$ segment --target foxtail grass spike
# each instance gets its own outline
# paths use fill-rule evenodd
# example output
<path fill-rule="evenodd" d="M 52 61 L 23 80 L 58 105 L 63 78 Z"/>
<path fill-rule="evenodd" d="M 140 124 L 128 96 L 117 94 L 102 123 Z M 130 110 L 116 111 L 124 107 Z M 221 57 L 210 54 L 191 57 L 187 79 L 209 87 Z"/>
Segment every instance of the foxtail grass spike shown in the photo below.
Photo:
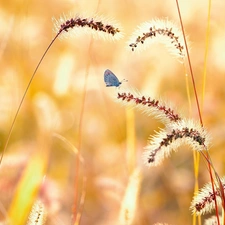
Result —
<path fill-rule="evenodd" d="M 163 129 L 155 135 L 151 137 L 148 146 L 145 147 L 145 151 L 143 154 L 143 158 L 146 165 L 152 166 L 156 166 L 160 164 L 164 159 L 170 155 L 172 151 L 177 151 L 178 147 L 184 144 L 188 145 L 194 150 L 200 151 L 207 150 L 209 146 L 209 138 L 204 128 L 199 124 L 197 124 L 190 120 L 190 121 L 181 120 L 181 121 L 172 124 L 164 130 Z"/>
<path fill-rule="evenodd" d="M 46 220 L 46 212 L 44 204 L 39 200 L 35 202 L 33 206 L 30 214 L 28 220 L 27 225 L 44 225 Z"/>
<path fill-rule="evenodd" d="M 129 44 L 133 52 L 137 49 L 141 50 L 147 47 L 156 42 L 158 42 L 164 44 L 167 48 L 171 54 L 180 60 L 184 58 L 186 54 L 185 50 L 185 46 L 181 30 L 173 23 L 169 20 L 155 19 L 144 23 L 139 26 L 130 39 Z"/>
<path fill-rule="evenodd" d="M 204 221 L 204 225 L 218 225 L 217 217 L 215 216 L 211 216 L 211 217 L 207 219 Z M 222 221 L 222 217 L 220 215 L 219 217 L 220 225 Z"/>
<path fill-rule="evenodd" d="M 141 110 L 145 113 L 154 116 L 163 122 L 167 123 L 172 122 L 176 122 L 182 119 L 181 118 L 180 116 L 174 112 L 174 110 L 162 103 L 158 100 L 147 97 L 142 95 L 134 94 L 130 92 L 118 92 L 117 99 L 126 105 L 130 105 L 130 106 L 139 108 Z"/>
<path fill-rule="evenodd" d="M 222 205 L 221 196 L 221 194 L 218 183 L 216 181 L 214 185 L 215 189 L 215 193 L 213 193 L 212 187 L 212 183 L 210 182 L 211 183 L 207 183 L 194 197 L 191 203 L 191 208 L 190 206 L 191 211 L 197 215 L 204 215 L 204 214 L 212 212 L 215 208 L 215 198 L 217 199 L 217 203 L 218 205 Z M 224 176 L 221 180 L 223 188 L 223 192 L 225 188 L 225 178 Z"/>
<path fill-rule="evenodd" d="M 53 18 L 54 28 L 55 32 L 58 33 L 62 33 L 61 36 L 65 36 L 63 37 L 78 35 L 84 32 L 88 34 L 92 34 L 94 38 L 117 39 L 121 38 L 122 36 L 121 30 L 115 22 L 107 21 L 107 20 L 103 18 L 99 18 L 98 16 L 89 17 L 75 16 L 70 15 L 68 16 L 64 15 L 57 19 Z"/>

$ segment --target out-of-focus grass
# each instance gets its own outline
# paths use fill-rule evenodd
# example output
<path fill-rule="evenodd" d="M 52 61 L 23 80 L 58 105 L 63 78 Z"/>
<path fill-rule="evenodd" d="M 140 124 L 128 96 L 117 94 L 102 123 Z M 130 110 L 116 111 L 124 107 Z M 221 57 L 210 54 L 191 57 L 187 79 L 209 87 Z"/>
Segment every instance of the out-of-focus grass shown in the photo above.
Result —
<path fill-rule="evenodd" d="M 46 146 L 50 154 L 46 174 L 46 180 L 38 194 L 47 206 L 48 214 L 47 224 L 69 224 L 74 192 L 74 179 L 76 169 L 75 156 L 67 145 L 53 137 L 54 132 L 64 136 L 76 147 L 78 143 L 78 127 L 82 102 L 82 90 L 84 83 L 84 76 L 88 60 L 90 60 L 90 69 L 87 85 L 87 95 L 84 108 L 81 151 L 84 161 L 79 177 L 79 191 L 82 190 L 82 176 L 87 176 L 86 197 L 81 224 L 115 224 L 119 216 L 119 209 L 130 175 L 129 164 L 126 160 L 127 150 L 125 109 L 113 101 L 114 88 L 106 88 L 103 79 L 103 71 L 109 67 L 120 79 L 126 78 L 130 81 L 125 85 L 130 85 L 150 95 L 160 96 L 170 101 L 188 116 L 188 103 L 185 88 L 185 79 L 182 66 L 166 52 L 163 46 L 156 45 L 137 55 L 126 49 L 129 36 L 139 23 L 158 17 L 170 19 L 178 23 L 177 12 L 174 1 L 99 1 L 98 13 L 115 19 L 120 22 L 124 29 L 124 38 L 115 42 L 94 40 L 91 51 L 87 51 L 91 39 L 88 35 L 56 41 L 43 62 L 31 86 L 20 113 L 0 169 L 1 219 L 11 215 L 9 209 L 17 194 L 18 186 L 22 180 L 24 172 L 37 151 L 42 151 L 37 146 Z M 0 83 L 0 138 L 2 150 L 13 117 L 22 95 L 34 69 L 53 36 L 52 18 L 71 11 L 85 13 L 96 10 L 98 1 L 11 1 L 1 2 L 0 17 L 0 66 L 1 70 Z M 135 112 L 136 163 L 142 167 L 143 177 L 137 210 L 138 219 L 135 224 L 152 224 L 156 222 L 165 222 L 173 224 L 190 224 L 192 219 L 189 207 L 193 195 L 194 181 L 192 155 L 189 149 L 183 148 L 158 167 L 148 169 L 142 165 L 141 154 L 149 136 L 160 125 L 154 119 L 146 117 L 139 112 Z M 211 20 L 211 31 L 209 51 L 208 70 L 203 116 L 205 125 L 213 136 L 212 157 L 219 172 L 224 173 L 223 149 L 224 145 L 224 103 L 225 92 L 224 85 L 225 57 L 224 16 L 225 2 L 215 0 L 212 5 Z M 207 24 L 207 4 L 205 0 L 197 1 L 192 0 L 179 2 L 186 32 L 191 40 L 191 59 L 199 93 L 201 93 L 206 28 Z M 210 179 L 203 163 L 200 167 L 200 185 Z M 191 116 L 197 119 L 193 93 L 191 93 L 193 109 Z"/>
<path fill-rule="evenodd" d="M 39 187 L 42 183 L 45 172 L 46 161 L 47 159 L 47 153 L 43 154 L 40 150 L 39 154 L 32 156 L 32 157 L 25 170 L 24 173 L 21 178 L 16 189 L 15 194 L 11 203 L 11 207 L 10 207 L 8 215 L 9 223 L 14 224 L 22 225 L 26 223 L 27 219 L 27 217 L 30 213 L 31 207 L 35 201 Z"/>

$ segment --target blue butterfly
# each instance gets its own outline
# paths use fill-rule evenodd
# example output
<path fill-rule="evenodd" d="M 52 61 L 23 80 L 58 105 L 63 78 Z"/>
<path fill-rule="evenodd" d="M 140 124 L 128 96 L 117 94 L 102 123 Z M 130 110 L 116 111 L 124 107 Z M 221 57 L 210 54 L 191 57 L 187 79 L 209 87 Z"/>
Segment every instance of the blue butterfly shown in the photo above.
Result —
<path fill-rule="evenodd" d="M 116 76 L 116 75 L 112 73 L 108 68 L 106 71 L 105 69 L 104 76 L 104 82 L 106 83 L 106 87 L 110 87 L 112 86 L 119 87 L 122 83 L 122 81 L 120 82 Z M 124 81 L 125 81 L 127 80 L 122 80 Z"/>

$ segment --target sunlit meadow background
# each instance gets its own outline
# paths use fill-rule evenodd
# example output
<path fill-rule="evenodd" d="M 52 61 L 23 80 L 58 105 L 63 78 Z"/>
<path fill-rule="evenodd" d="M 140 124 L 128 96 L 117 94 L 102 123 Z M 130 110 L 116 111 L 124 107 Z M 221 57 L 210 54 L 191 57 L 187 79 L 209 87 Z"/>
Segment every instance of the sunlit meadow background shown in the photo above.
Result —
<path fill-rule="evenodd" d="M 74 186 L 77 166 L 76 155 L 67 143 L 53 135 L 60 134 L 75 147 L 79 149 L 84 162 L 80 164 L 78 197 L 86 189 L 86 196 L 83 206 L 81 224 L 119 224 L 118 220 L 121 203 L 130 175 L 130 163 L 127 158 L 128 144 L 127 140 L 128 110 L 114 101 L 116 94 L 115 88 L 106 88 L 103 79 L 104 69 L 110 69 L 121 79 L 128 79 L 128 83 L 123 83 L 122 86 L 135 88 L 148 95 L 165 99 L 170 102 L 187 117 L 198 119 L 194 97 L 191 87 L 191 109 L 188 104 L 183 66 L 167 52 L 163 46 L 157 44 L 138 54 L 134 54 L 127 46 L 129 37 L 140 23 L 156 18 L 167 18 L 179 24 L 175 1 L 170 0 L 164 1 L 145 0 L 135 1 L 122 0 L 42 1 L 8 1 L 0 0 L 0 143 L 2 151 L 15 112 L 31 76 L 40 58 L 54 36 L 52 19 L 71 12 L 92 15 L 94 11 L 101 16 L 118 21 L 121 25 L 124 37 L 118 41 L 100 40 L 92 39 L 88 34 L 66 39 L 56 40 L 40 67 L 32 84 L 22 107 L 0 169 L 0 220 L 6 218 L 14 200 L 17 188 L 29 163 L 37 152 L 48 152 L 46 167 L 44 180 L 38 196 L 44 200 L 49 213 L 47 224 L 69 224 L 74 200 Z M 211 155 L 215 166 L 221 175 L 224 175 L 224 166 L 225 106 L 224 102 L 225 94 L 225 13 L 225 2 L 221 0 L 212 1 L 211 16 L 211 29 L 209 44 L 205 98 L 202 103 L 202 86 L 207 20 L 208 0 L 179 1 L 185 29 L 191 42 L 191 60 L 203 114 L 204 123 L 213 138 L 211 150 Z M 141 156 L 149 135 L 163 125 L 135 110 L 134 114 L 135 128 L 135 139 L 131 139 L 136 149 L 135 158 L 137 166 L 141 168 L 142 180 L 137 205 L 135 224 L 145 225 L 160 222 L 171 224 L 192 224 L 192 217 L 189 208 L 194 189 L 193 156 L 190 149 L 183 147 L 157 168 L 149 168 L 143 165 Z M 201 159 L 199 175 L 200 186 L 209 181 L 209 176 L 205 165 Z M 81 183 L 86 176 L 86 188 Z M 20 190 L 20 194 L 27 194 Z"/>

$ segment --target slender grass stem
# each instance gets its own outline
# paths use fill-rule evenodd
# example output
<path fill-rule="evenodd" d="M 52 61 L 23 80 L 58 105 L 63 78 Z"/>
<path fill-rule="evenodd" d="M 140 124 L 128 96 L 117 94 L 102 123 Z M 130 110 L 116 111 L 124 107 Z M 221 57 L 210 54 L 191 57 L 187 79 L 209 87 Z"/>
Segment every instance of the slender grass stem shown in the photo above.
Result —
<path fill-rule="evenodd" d="M 208 11 L 207 27 L 206 34 L 205 50 L 204 59 L 204 65 L 203 78 L 202 95 L 202 110 L 203 108 L 204 101 L 205 95 L 206 80 L 207 70 L 207 64 L 209 48 L 209 44 L 210 30 L 210 20 L 211 4 L 211 0 L 209 0 Z"/>
<path fill-rule="evenodd" d="M 201 111 L 200 107 L 199 102 L 197 91 L 194 77 L 192 68 L 191 63 L 189 51 L 187 45 L 186 37 L 184 31 L 184 29 L 181 16 L 178 0 L 176 0 L 178 12 L 179 17 L 182 30 L 185 46 L 187 54 L 188 63 L 190 70 L 190 71 L 192 82 L 193 87 L 196 101 L 197 107 L 198 112 L 201 125 L 203 126 L 203 122 L 202 118 Z"/>
<path fill-rule="evenodd" d="M 176 0 L 176 2 L 179 18 L 183 34 L 184 42 L 185 42 L 185 46 L 187 53 L 188 62 L 190 70 L 192 82 L 193 87 L 194 91 L 195 98 L 197 106 L 198 113 L 199 115 L 199 119 L 202 126 L 203 126 L 203 123 L 201 111 L 199 103 L 199 101 L 196 86 L 193 72 L 191 63 L 190 56 L 187 46 L 186 37 L 184 32 L 184 28 L 181 16 L 181 14 L 179 6 L 178 0 Z M 213 193 L 215 194 L 214 180 L 213 177 L 212 173 L 212 169 L 211 165 L 212 165 L 208 151 L 206 151 L 206 155 L 202 154 L 203 155 L 205 156 L 208 163 L 209 174 L 210 176 L 212 187 Z M 218 207 L 216 197 L 215 200 L 215 205 L 216 213 L 218 224 L 219 225 L 220 225 L 219 216 Z M 221 191 L 223 191 L 222 189 Z M 215 173 L 215 170 L 214 171 Z"/>
<path fill-rule="evenodd" d="M 38 69 L 40 65 L 50 48 L 62 31 L 59 31 L 48 46 L 41 58 L 32 75 L 29 81 L 24 93 L 17 109 L 11 125 L 9 131 L 1 156 L 0 161 L 0 165 L 1 165 L 3 157 L 8 145 L 10 138 L 12 134 L 13 129 L 19 113 L 28 91 L 35 76 Z"/>

